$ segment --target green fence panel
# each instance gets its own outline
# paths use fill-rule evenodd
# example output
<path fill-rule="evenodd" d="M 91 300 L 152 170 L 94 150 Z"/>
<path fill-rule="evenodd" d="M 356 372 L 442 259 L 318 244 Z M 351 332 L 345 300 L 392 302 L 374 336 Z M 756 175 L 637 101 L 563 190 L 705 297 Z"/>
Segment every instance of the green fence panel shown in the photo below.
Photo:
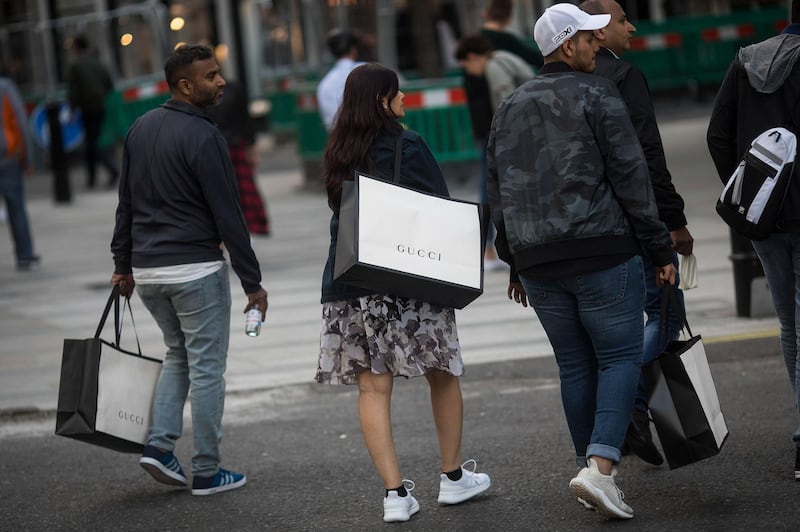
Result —
<path fill-rule="evenodd" d="M 694 17 L 675 17 L 659 23 L 638 22 L 630 51 L 624 57 L 638 66 L 643 72 L 653 90 L 692 87 L 702 84 L 712 84 L 721 82 L 731 62 L 741 47 L 763 40 L 778 33 L 786 24 L 787 13 L 785 8 L 769 8 L 751 11 L 740 11 L 725 15 Z"/>
<path fill-rule="evenodd" d="M 267 98 L 270 102 L 270 128 L 276 132 L 280 132 L 293 131 L 296 126 L 295 122 L 296 116 L 296 93 L 292 91 L 281 91 L 270 94 Z"/>

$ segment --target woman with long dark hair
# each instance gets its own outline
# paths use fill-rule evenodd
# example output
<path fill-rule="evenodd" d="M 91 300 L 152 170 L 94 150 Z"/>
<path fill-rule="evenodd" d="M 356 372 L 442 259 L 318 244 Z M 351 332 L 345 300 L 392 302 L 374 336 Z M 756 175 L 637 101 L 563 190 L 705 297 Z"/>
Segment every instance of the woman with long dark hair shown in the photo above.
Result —
<path fill-rule="evenodd" d="M 357 384 L 359 391 L 359 415 L 363 437 L 373 462 L 384 483 L 384 522 L 405 521 L 419 510 L 419 504 L 409 492 L 415 485 L 402 477 L 392 433 L 390 407 L 394 376 L 425 376 L 430 386 L 432 407 L 442 462 L 438 500 L 439 504 L 458 504 L 484 491 L 491 485 L 487 474 L 475 473 L 475 460 L 462 463 L 461 450 L 463 411 L 459 379 L 463 369 L 453 308 L 440 307 L 423 301 L 372 292 L 335 281 L 333 275 L 339 219 L 339 206 L 343 181 L 352 180 L 356 170 L 390 180 L 393 175 L 394 153 L 398 135 L 402 138 L 400 184 L 417 190 L 448 196 L 448 190 L 440 169 L 424 140 L 415 132 L 404 129 L 398 120 L 404 116 L 404 94 L 400 91 L 396 72 L 375 63 L 368 63 L 353 70 L 347 79 L 342 102 L 325 151 L 323 172 L 329 205 L 333 211 L 330 227 L 331 243 L 322 283 L 323 324 L 317 381 L 335 384 Z"/>

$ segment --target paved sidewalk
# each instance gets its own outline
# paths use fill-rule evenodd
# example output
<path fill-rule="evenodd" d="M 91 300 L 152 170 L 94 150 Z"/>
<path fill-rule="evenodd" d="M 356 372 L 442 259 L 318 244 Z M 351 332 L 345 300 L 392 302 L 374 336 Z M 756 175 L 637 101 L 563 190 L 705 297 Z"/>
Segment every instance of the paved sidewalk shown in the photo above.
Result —
<path fill-rule="evenodd" d="M 0 228 L 0 412 L 35 409 L 52 410 L 56 406 L 63 339 L 93 336 L 109 287 L 108 283 L 113 266 L 109 249 L 117 194 L 109 190 L 84 191 L 81 171 L 72 169 L 73 202 L 64 206 L 52 203 L 47 175 L 32 178 L 29 211 L 36 247 L 44 259 L 41 272 L 19 273 L 14 268 L 13 249 L 7 228 Z M 244 335 L 244 297 L 237 277 L 231 274 L 233 300 L 231 342 L 227 376 L 228 389 L 232 394 L 310 381 L 315 372 L 320 325 L 319 285 L 327 250 L 329 212 L 323 194 L 307 191 L 290 147 L 265 147 L 258 183 L 268 202 L 274 236 L 255 239 L 253 245 L 262 267 L 265 288 L 269 291 L 269 311 L 260 337 L 251 338 Z M 686 200 L 689 226 L 695 238 L 701 288 L 686 292 L 689 322 L 706 339 L 777 335 L 777 320 L 770 315 L 768 301 L 762 297 L 766 318 L 736 318 L 727 228 L 712 209 L 720 186 L 705 148 L 706 114 L 670 120 L 661 125 L 669 162 L 677 188 Z M 533 311 L 511 303 L 506 299 L 507 272 L 486 272 L 484 295 L 457 315 L 465 364 L 550 356 L 552 352 Z M 137 297 L 132 301 L 141 348 L 148 355 L 161 357 L 164 350 L 160 332 Z M 452 180 L 452 196 L 475 200 L 475 183 Z M 125 324 L 123 344 L 135 347 L 132 328 Z"/>

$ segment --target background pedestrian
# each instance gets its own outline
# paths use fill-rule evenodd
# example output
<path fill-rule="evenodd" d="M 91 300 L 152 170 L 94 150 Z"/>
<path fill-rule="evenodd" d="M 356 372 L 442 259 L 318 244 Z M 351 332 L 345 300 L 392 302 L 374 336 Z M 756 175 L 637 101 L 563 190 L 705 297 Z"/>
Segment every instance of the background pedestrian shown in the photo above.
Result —
<path fill-rule="evenodd" d="M 721 181 L 726 183 L 756 136 L 767 129 L 781 126 L 800 136 L 800 108 L 797 104 L 800 92 L 800 0 L 793 0 L 791 7 L 791 22 L 779 35 L 740 49 L 730 67 L 716 97 L 707 132 L 708 147 Z M 774 232 L 764 240 L 751 242 L 762 264 L 780 326 L 780 343 L 795 398 L 796 415 L 800 410 L 800 165 L 796 162 L 779 220 Z M 800 422 L 792 435 L 796 447 L 794 479 L 800 480 Z"/>
<path fill-rule="evenodd" d="M 27 211 L 23 178 L 30 170 L 32 147 L 27 127 L 27 119 L 22 99 L 16 86 L 10 78 L 0 76 L 0 193 L 5 201 L 7 218 L 14 245 L 17 270 L 22 271 L 32 271 L 40 268 L 40 257 L 35 254 Z"/>

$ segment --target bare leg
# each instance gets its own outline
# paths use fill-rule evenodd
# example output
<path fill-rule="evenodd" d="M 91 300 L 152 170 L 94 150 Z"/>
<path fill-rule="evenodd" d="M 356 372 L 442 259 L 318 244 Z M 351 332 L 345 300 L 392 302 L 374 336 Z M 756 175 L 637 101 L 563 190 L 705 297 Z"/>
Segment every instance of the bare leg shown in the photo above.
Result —
<path fill-rule="evenodd" d="M 458 469 L 462 463 L 461 450 L 461 445 L 463 421 L 463 406 L 459 378 L 442 371 L 432 371 L 425 374 L 430 386 L 430 393 L 434 419 L 437 432 L 442 460 L 442 470 L 446 472 Z"/>
<path fill-rule="evenodd" d="M 358 374 L 359 400 L 359 415 L 362 434 L 367 448 L 376 469 L 383 481 L 386 489 L 398 488 L 403 480 L 398 465 L 395 445 L 393 439 L 391 420 L 391 396 L 393 385 L 393 377 L 390 373 L 376 374 L 366 371 Z"/>

